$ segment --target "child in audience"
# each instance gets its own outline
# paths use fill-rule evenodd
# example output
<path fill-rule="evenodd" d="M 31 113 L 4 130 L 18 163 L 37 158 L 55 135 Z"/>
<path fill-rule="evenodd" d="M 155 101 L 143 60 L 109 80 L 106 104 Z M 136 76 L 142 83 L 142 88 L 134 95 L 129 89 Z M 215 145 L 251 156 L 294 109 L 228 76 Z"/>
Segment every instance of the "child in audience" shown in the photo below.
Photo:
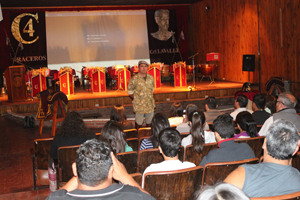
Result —
<path fill-rule="evenodd" d="M 188 145 L 193 144 L 193 147 L 195 151 L 200 153 L 202 151 L 204 143 L 211 143 L 216 142 L 214 133 L 210 131 L 204 131 L 205 121 L 205 116 L 203 112 L 198 110 L 191 113 L 190 114 L 188 117 L 189 121 L 191 122 L 191 126 L 190 135 L 182 139 L 181 145 L 185 147 Z"/>
<path fill-rule="evenodd" d="M 100 137 L 100 140 L 107 142 L 111 148 L 114 154 L 125 152 L 133 151 L 133 149 L 129 146 L 128 145 L 126 141 L 125 134 L 124 134 L 121 126 L 118 122 L 114 121 L 111 120 L 106 123 L 102 129 Z"/>
<path fill-rule="evenodd" d="M 168 118 L 170 125 L 171 126 L 175 125 L 176 126 L 181 123 L 183 122 L 183 108 L 181 104 L 182 103 L 176 102 L 171 106 L 170 112 L 169 119 Z"/>
<path fill-rule="evenodd" d="M 121 105 L 115 105 L 111 110 L 110 120 L 113 120 L 117 122 L 122 126 L 123 130 L 129 129 L 133 129 L 134 128 L 134 124 L 132 122 L 128 121 L 126 116 L 124 107 Z"/>
<path fill-rule="evenodd" d="M 236 120 L 237 125 L 240 131 L 240 133 L 235 135 L 234 137 L 235 139 L 240 138 L 258 137 L 259 136 L 257 132 L 257 125 L 255 121 L 250 113 L 246 111 L 242 111 L 237 115 Z"/>
<path fill-rule="evenodd" d="M 158 144 L 159 132 L 164 129 L 170 127 L 170 125 L 167 117 L 161 113 L 156 113 L 152 119 L 151 126 L 151 130 L 152 134 L 151 137 L 143 140 L 140 146 L 140 150 L 147 149 L 158 148 Z"/>

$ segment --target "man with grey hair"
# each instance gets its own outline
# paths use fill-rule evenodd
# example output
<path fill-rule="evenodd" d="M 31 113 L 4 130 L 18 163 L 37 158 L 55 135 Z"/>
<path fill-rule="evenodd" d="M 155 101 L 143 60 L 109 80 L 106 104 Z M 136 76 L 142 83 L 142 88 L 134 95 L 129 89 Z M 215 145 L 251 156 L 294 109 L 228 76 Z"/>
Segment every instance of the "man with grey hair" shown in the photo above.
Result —
<path fill-rule="evenodd" d="M 285 92 L 280 94 L 276 102 L 276 113 L 273 114 L 273 116 L 269 117 L 265 122 L 259 132 L 260 137 L 261 136 L 265 136 L 266 134 L 268 129 L 273 122 L 278 119 L 285 119 L 291 122 L 295 125 L 296 125 L 298 132 L 300 132 L 300 117 L 297 113 L 295 109 L 294 109 L 297 103 L 297 101 L 293 94 L 292 94 L 288 92 Z"/>
<path fill-rule="evenodd" d="M 151 33 L 151 36 L 157 39 L 162 41 L 166 41 L 170 39 L 174 34 L 174 32 L 168 30 L 169 26 L 169 10 L 163 9 L 159 10 L 156 10 L 154 14 L 154 17 L 157 24 L 159 28 L 159 29 L 157 32 L 153 33 Z"/>
<path fill-rule="evenodd" d="M 234 185 L 241 189 L 250 197 L 263 197 L 283 195 L 300 191 L 300 172 L 289 164 L 292 156 L 298 152 L 300 143 L 298 131 L 295 125 L 289 121 L 282 119 L 278 119 L 268 129 L 264 143 L 262 147 L 264 151 L 264 158 L 262 163 L 256 164 L 247 164 L 241 166 L 228 175 L 224 182 Z"/>

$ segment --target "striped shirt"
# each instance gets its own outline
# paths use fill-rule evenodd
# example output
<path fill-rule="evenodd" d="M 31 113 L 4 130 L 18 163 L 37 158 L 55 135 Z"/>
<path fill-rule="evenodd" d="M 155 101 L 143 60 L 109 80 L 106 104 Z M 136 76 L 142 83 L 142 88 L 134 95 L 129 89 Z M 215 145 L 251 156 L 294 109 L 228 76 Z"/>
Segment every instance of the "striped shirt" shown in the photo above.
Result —
<path fill-rule="evenodd" d="M 142 142 L 140 146 L 140 150 L 149 149 L 153 149 L 153 145 L 150 139 L 151 138 L 146 138 L 148 139 L 144 139 Z"/>

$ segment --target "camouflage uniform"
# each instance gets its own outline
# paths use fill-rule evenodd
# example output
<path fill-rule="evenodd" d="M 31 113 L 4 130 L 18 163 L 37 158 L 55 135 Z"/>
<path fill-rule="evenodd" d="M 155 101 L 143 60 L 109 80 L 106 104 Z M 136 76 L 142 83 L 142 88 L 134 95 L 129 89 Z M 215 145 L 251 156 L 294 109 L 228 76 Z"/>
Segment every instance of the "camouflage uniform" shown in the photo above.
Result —
<path fill-rule="evenodd" d="M 155 101 L 153 97 L 154 85 L 154 79 L 152 75 L 148 74 L 147 73 L 146 80 L 139 74 L 138 74 L 136 75 L 130 79 L 127 91 L 128 94 L 131 95 L 133 94 L 134 97 L 133 102 L 133 109 L 135 113 L 144 114 L 153 112 L 155 107 Z"/>

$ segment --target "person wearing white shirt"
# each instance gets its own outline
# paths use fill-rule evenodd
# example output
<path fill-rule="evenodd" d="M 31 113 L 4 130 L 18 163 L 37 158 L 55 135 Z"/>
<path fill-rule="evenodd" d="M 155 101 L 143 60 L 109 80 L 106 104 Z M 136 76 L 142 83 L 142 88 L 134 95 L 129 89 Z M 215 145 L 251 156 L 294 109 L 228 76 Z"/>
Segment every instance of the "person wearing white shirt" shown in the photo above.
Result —
<path fill-rule="evenodd" d="M 165 171 L 169 171 L 183 169 L 194 167 L 195 167 L 195 164 L 190 162 L 184 161 L 186 162 L 181 162 L 178 158 L 178 154 L 181 144 L 181 140 L 180 133 L 176 130 L 172 128 L 167 128 L 163 130 L 162 130 L 159 135 L 159 150 L 162 155 L 164 159 L 164 161 L 160 163 L 154 164 L 152 164 L 146 168 L 143 174 L 142 189 L 144 186 L 144 182 L 145 174 L 149 172 Z"/>
<path fill-rule="evenodd" d="M 236 108 L 230 115 L 233 119 L 234 121 L 236 118 L 237 114 L 243 111 L 247 111 L 252 114 L 253 112 L 253 111 L 246 108 L 246 107 L 248 103 L 248 99 L 245 95 L 241 94 L 239 95 L 238 95 L 235 101 L 234 106 Z"/>

